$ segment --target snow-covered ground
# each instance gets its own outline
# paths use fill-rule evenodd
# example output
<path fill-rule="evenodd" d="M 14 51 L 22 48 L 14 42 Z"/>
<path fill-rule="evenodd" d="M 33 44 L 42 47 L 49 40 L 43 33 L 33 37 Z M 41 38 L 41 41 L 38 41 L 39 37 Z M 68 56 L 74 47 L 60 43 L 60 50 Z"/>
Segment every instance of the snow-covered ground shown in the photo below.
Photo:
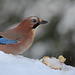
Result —
<path fill-rule="evenodd" d="M 17 56 L 10 54 L 6 54 L 2 52 L 0 52 L 0 75 L 75 75 L 75 67 L 68 66 L 64 64 L 63 63 L 63 67 L 62 70 L 55 70 L 50 68 L 44 64 L 39 60 L 36 60 L 24 57 L 20 55 L 15 55 Z"/>

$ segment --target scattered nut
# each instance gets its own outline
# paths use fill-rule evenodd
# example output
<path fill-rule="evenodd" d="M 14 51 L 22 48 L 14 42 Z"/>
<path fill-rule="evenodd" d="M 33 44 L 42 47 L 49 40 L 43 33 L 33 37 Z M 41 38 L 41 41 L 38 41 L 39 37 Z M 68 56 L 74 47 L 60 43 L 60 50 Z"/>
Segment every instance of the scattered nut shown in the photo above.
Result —
<path fill-rule="evenodd" d="M 60 55 L 58 59 L 54 57 L 51 57 L 51 58 L 48 56 L 43 57 L 42 62 L 46 65 L 53 69 L 57 70 L 57 69 L 61 70 L 63 66 L 62 67 L 62 62 L 63 64 L 66 60 L 66 58 L 64 58 L 61 54 L 61 57 Z"/>

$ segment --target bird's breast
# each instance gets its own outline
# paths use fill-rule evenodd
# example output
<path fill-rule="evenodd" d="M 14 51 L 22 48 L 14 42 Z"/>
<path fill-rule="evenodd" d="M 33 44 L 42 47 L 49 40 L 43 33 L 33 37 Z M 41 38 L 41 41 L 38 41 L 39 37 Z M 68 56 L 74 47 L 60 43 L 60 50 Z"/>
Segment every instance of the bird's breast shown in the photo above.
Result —
<path fill-rule="evenodd" d="M 32 44 L 34 40 L 34 32 L 32 32 L 26 35 L 24 35 L 24 37 L 19 41 L 21 41 L 20 45 L 21 43 L 20 49 L 20 51 L 21 49 L 20 54 L 27 50 Z"/>

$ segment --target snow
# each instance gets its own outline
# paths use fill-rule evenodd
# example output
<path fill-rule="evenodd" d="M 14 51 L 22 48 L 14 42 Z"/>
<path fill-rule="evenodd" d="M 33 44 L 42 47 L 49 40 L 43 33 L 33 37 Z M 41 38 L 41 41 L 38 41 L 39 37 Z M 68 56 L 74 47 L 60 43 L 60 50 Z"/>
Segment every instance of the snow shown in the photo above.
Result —
<path fill-rule="evenodd" d="M 64 63 L 63 65 L 63 69 L 61 70 L 55 70 L 50 68 L 41 62 L 41 60 L 36 59 L 32 59 L 25 57 L 24 57 L 20 55 L 18 55 L 6 54 L 0 51 L 0 75 L 75 75 L 75 67 L 65 65 Z"/>

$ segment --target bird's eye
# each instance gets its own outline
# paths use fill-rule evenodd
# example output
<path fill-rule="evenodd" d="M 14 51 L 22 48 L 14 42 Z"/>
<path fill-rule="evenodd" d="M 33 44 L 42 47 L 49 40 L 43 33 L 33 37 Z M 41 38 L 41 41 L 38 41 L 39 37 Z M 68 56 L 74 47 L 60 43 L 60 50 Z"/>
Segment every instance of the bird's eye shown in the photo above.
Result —
<path fill-rule="evenodd" d="M 32 22 L 35 23 L 38 21 L 36 19 L 32 19 Z"/>

